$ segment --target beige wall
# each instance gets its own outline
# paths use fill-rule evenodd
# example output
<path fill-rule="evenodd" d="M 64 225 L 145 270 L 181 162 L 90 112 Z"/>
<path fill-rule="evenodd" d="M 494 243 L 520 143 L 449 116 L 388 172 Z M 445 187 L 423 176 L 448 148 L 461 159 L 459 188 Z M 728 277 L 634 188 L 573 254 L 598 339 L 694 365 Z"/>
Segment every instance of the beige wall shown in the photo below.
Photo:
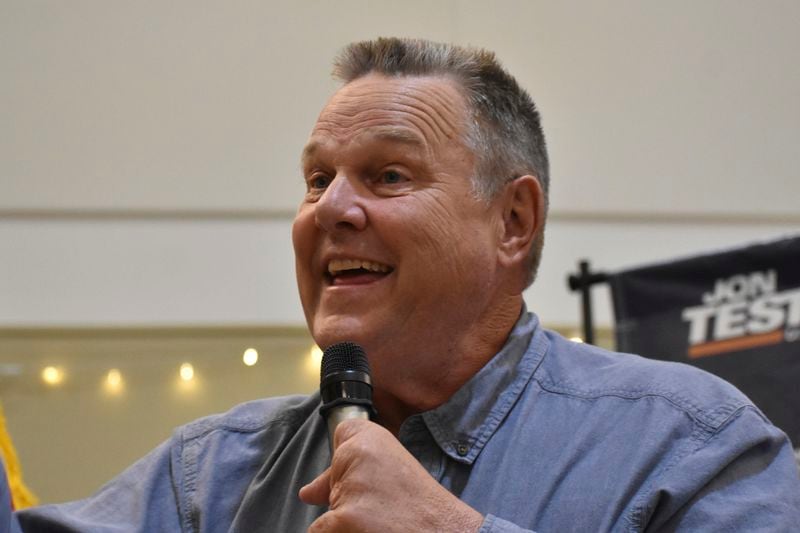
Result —
<path fill-rule="evenodd" d="M 222 412 L 242 402 L 266 396 L 309 393 L 319 386 L 319 363 L 309 355 L 313 343 L 304 329 L 277 328 L 148 328 L 21 330 L 0 332 L 0 392 L 7 423 L 23 468 L 24 480 L 43 502 L 65 501 L 87 496 L 170 435 L 174 427 L 205 415 Z M 12 378 L 11 374 L 22 360 L 28 369 L 54 366 L 65 373 L 62 383 L 48 387 L 35 372 L 27 372 Z M 243 365 L 242 354 L 249 347 L 258 350 L 259 360 L 253 367 Z M 192 381 L 182 381 L 178 371 L 184 363 L 192 364 L 195 373 Z M 109 370 L 116 369 L 123 380 L 114 389 L 106 383 Z"/>
<path fill-rule="evenodd" d="M 800 69 L 798 63 L 800 4 L 789 0 L 764 2 L 619 0 L 614 2 L 442 1 L 369 2 L 364 0 L 279 2 L 245 1 L 110 2 L 91 0 L 71 2 L 6 0 L 2 5 L 0 61 L 4 79 L 0 91 L 3 113 L 0 207 L 5 209 L 292 210 L 300 191 L 296 155 L 318 111 L 334 87 L 329 75 L 332 54 L 348 41 L 388 34 L 419 36 L 491 47 L 541 105 L 553 159 L 554 211 L 795 215 L 800 188 L 794 172 L 794 149 L 800 142 Z"/>

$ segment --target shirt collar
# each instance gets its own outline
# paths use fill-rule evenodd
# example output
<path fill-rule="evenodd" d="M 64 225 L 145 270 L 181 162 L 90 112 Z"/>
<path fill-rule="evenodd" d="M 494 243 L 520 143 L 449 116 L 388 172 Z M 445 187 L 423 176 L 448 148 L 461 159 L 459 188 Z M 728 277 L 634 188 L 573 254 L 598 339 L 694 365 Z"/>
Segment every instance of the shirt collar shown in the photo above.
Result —
<path fill-rule="evenodd" d="M 435 409 L 422 413 L 423 420 L 442 451 L 456 461 L 471 465 L 518 399 L 546 352 L 549 342 L 540 327 L 538 318 L 523 307 L 521 314 L 502 349 L 475 375 L 454 394 L 447 402 Z"/>

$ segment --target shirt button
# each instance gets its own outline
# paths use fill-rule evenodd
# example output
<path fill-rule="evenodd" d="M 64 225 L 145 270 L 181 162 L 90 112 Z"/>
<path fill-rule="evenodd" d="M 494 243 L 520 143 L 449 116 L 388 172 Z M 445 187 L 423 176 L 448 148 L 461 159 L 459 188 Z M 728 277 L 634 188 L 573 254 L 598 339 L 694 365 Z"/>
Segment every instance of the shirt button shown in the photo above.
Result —
<path fill-rule="evenodd" d="M 456 445 L 456 450 L 459 456 L 463 456 L 462 457 L 467 455 L 469 451 L 469 446 L 466 444 L 460 443 Z"/>

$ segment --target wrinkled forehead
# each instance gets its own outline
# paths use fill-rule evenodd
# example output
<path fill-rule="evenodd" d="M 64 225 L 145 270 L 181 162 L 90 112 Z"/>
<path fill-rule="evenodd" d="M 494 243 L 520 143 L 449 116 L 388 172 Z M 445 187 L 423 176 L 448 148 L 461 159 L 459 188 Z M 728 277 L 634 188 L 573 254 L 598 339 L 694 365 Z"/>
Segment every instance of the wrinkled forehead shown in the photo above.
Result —
<path fill-rule="evenodd" d="M 372 74 L 348 83 L 335 93 L 322 111 L 312 131 L 310 142 L 306 149 L 306 153 L 319 143 L 329 141 L 345 143 L 362 135 L 369 135 L 404 143 L 424 145 L 431 149 L 457 141 L 463 141 L 467 125 L 468 115 L 465 100 L 455 81 L 442 77 L 389 77 Z"/>

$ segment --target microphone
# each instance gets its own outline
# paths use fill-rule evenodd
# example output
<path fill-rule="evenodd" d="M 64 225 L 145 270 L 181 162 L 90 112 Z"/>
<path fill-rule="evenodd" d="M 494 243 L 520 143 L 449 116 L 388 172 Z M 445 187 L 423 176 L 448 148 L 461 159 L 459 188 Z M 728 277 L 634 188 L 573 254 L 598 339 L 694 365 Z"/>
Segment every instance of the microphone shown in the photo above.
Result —
<path fill-rule="evenodd" d="M 333 456 L 334 434 L 337 426 L 344 420 L 353 419 L 369 419 L 376 414 L 372 404 L 372 389 L 369 364 L 362 346 L 352 342 L 340 342 L 329 347 L 324 351 L 321 363 L 321 377 L 320 388 L 322 404 L 319 410 L 320 414 L 327 422 L 330 449 Z"/>

